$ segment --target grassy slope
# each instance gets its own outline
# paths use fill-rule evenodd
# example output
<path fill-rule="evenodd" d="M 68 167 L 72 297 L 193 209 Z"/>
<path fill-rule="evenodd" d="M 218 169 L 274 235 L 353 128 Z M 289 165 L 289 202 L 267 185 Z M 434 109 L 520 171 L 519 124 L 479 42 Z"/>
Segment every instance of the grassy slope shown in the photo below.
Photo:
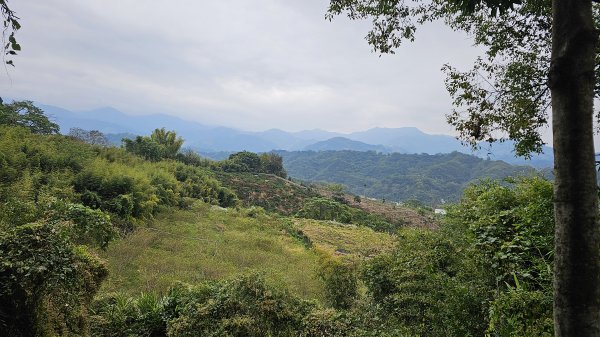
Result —
<path fill-rule="evenodd" d="M 318 194 L 310 189 L 293 182 L 274 175 L 258 173 L 234 173 L 216 172 L 217 179 L 225 186 L 234 190 L 245 206 L 259 206 L 268 211 L 276 212 L 286 215 L 294 214 L 302 208 L 306 199 L 318 196 Z"/>
<path fill-rule="evenodd" d="M 345 202 L 348 206 L 362 210 L 368 213 L 379 215 L 388 221 L 393 224 L 400 224 L 406 227 L 415 228 L 437 229 L 439 226 L 438 219 L 427 213 L 421 214 L 413 208 L 398 205 L 394 202 L 386 202 L 383 200 L 371 200 L 367 198 L 363 198 L 359 201 L 354 200 L 354 195 L 345 193 L 341 195 Z M 326 197 L 333 198 L 334 194 L 329 190 L 323 186 L 315 185 L 314 191 Z"/>
<path fill-rule="evenodd" d="M 369 228 L 360 226 L 339 223 L 327 221 L 321 221 L 306 219 L 295 219 L 294 223 L 297 228 L 301 229 L 304 234 L 309 237 L 314 246 L 335 255 L 343 255 L 355 259 L 360 259 L 372 257 L 381 253 L 393 249 L 395 241 L 392 236 L 385 233 L 376 232 Z"/>
<path fill-rule="evenodd" d="M 110 275 L 102 287 L 103 292 L 118 291 L 133 294 L 144 292 L 163 292 L 176 281 L 191 283 L 225 278 L 250 270 L 263 272 L 274 281 L 283 283 L 303 298 L 323 300 L 323 285 L 317 277 L 320 256 L 313 250 L 308 249 L 298 240 L 292 237 L 283 229 L 282 220 L 263 215 L 256 218 L 247 217 L 243 211 L 217 209 L 202 203 L 196 203 L 192 210 L 161 213 L 148 228 L 141 228 L 124 239 L 111 245 L 107 251 L 100 254 L 109 261 Z M 335 250 L 340 250 L 351 257 L 370 256 L 393 245 L 393 238 L 386 234 L 374 232 L 367 228 L 310 220 L 299 219 L 293 224 L 310 238 L 314 245 L 333 254 Z"/>
<path fill-rule="evenodd" d="M 142 291 L 163 291 L 176 281 L 195 283 L 199 281 L 221 279 L 248 270 L 258 270 L 266 273 L 271 277 L 288 285 L 304 297 L 319 298 L 321 291 L 320 285 L 314 278 L 318 257 L 284 232 L 275 220 L 265 217 L 258 219 L 245 216 L 234 210 L 211 209 L 207 204 L 197 203 L 192 210 L 186 211 L 181 210 L 166 212 L 158 216 L 149 226 L 158 230 L 141 228 L 123 240 L 114 243 L 102 256 L 109 261 L 110 277 L 104 285 L 103 291 L 123 291 L 129 293 L 138 293 Z"/>

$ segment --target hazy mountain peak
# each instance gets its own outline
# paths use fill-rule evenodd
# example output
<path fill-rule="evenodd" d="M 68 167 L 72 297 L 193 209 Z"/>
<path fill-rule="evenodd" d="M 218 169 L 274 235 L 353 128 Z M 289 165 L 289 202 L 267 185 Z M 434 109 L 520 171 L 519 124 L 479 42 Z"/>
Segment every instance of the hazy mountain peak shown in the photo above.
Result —
<path fill-rule="evenodd" d="M 423 132 L 415 127 L 403 127 L 397 128 L 375 127 L 368 130 L 346 134 L 328 131 L 319 128 L 294 132 L 288 132 L 275 128 L 260 132 L 245 131 L 223 126 L 208 126 L 195 122 L 164 114 L 141 115 L 129 115 L 109 106 L 78 113 L 57 107 L 40 105 L 60 125 L 62 133 L 68 133 L 71 127 L 78 127 L 89 130 L 98 130 L 108 134 L 115 133 L 123 133 L 139 135 L 146 135 L 156 128 L 164 127 L 175 131 L 187 141 L 184 146 L 205 152 L 234 151 L 248 150 L 258 152 L 267 152 L 278 149 L 291 151 L 304 149 L 323 150 L 347 150 L 410 153 L 426 153 L 430 154 L 458 152 L 473 154 L 470 148 L 464 146 L 451 135 L 431 135 Z M 534 156 L 534 160 L 530 161 L 514 157 L 511 141 L 500 144 L 494 144 L 492 150 L 483 149 L 473 153 L 482 158 L 498 159 L 509 162 L 544 167 L 552 165 L 552 150 L 546 147 L 544 155 Z"/>
<path fill-rule="evenodd" d="M 334 137 L 327 140 L 318 142 L 310 145 L 304 148 L 304 150 L 311 151 L 338 151 L 342 150 L 365 151 L 388 152 L 391 151 L 382 145 L 377 145 L 367 144 L 362 142 L 349 139 L 349 138 L 338 136 L 339 137 Z"/>

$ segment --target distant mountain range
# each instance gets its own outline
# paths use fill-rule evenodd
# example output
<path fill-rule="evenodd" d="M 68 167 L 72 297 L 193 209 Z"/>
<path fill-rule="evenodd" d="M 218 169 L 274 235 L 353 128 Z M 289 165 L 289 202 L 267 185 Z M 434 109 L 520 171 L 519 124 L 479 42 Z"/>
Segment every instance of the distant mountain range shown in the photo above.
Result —
<path fill-rule="evenodd" d="M 137 135 L 148 135 L 156 128 L 164 127 L 175 131 L 186 140 L 185 147 L 204 153 L 231 152 L 246 150 L 256 152 L 268 152 L 274 150 L 297 151 L 337 151 L 341 150 L 372 151 L 383 153 L 421 153 L 432 154 L 458 152 L 474 155 L 484 159 L 501 160 L 512 164 L 529 165 L 540 168 L 553 166 L 552 148 L 544 147 L 544 153 L 535 156 L 530 160 L 515 157 L 512 150 L 514 145 L 510 142 L 494 144 L 490 147 L 487 143 L 479 150 L 474 152 L 469 148 L 464 146 L 452 136 L 427 134 L 414 127 L 390 128 L 373 128 L 369 130 L 344 134 L 317 129 L 292 132 L 275 129 L 258 132 L 245 131 L 221 126 L 210 126 L 162 114 L 144 115 L 129 115 L 110 107 L 101 108 L 88 111 L 74 112 L 58 107 L 46 105 L 38 105 L 60 125 L 62 132 L 66 134 L 73 127 L 102 131 L 113 143 L 118 144 L 121 138 Z"/>

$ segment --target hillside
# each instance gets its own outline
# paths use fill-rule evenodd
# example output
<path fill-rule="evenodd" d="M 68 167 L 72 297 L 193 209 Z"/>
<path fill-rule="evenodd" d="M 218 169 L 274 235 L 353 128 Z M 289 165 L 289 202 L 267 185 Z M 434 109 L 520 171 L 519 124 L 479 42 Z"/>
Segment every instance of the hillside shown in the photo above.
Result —
<path fill-rule="evenodd" d="M 534 174 L 535 170 L 531 167 L 513 166 L 504 162 L 487 160 L 457 152 L 433 155 L 421 154 L 380 154 L 373 152 L 360 152 L 356 151 L 292 152 L 281 151 L 277 153 L 284 158 L 284 165 L 290 176 L 306 181 L 336 183 L 346 185 L 350 193 L 393 201 L 404 201 L 414 199 L 431 205 L 458 200 L 463 190 L 471 183 L 481 178 L 500 179 L 510 176 Z"/>
<path fill-rule="evenodd" d="M 186 139 L 185 146 L 194 150 L 207 153 L 218 152 L 235 152 L 245 150 L 257 152 L 268 152 L 274 150 L 296 151 L 305 150 L 346 150 L 432 154 L 458 152 L 475 155 L 482 158 L 505 161 L 512 164 L 523 165 L 530 165 L 541 168 L 552 166 L 553 153 L 551 148 L 544 146 L 542 154 L 533 154 L 531 161 L 515 157 L 513 152 L 514 144 L 510 142 L 490 144 L 482 143 L 480 149 L 474 152 L 452 136 L 428 134 L 414 127 L 384 128 L 380 127 L 349 133 L 331 132 L 317 129 L 291 132 L 276 129 L 254 132 L 221 126 L 211 126 L 196 122 L 162 114 L 130 115 L 110 107 L 100 108 L 88 111 L 75 112 L 55 106 L 42 105 L 43 109 L 59 124 L 63 133 L 67 133 L 73 127 L 98 130 L 110 135 L 111 141 L 116 140 L 115 146 L 119 144 L 120 134 L 141 135 L 149 133 L 156 128 L 164 127 L 175 131 Z"/>
<path fill-rule="evenodd" d="M 394 152 L 382 145 L 373 145 L 358 141 L 353 140 L 343 137 L 335 137 L 324 141 L 317 142 L 308 146 L 303 149 L 306 151 L 338 151 L 342 150 L 365 151 L 371 151 L 388 153 L 390 152 Z M 403 151 L 395 151 L 398 152 L 405 152 Z"/>
<path fill-rule="evenodd" d="M 134 295 L 140 292 L 164 292 L 177 281 L 195 284 L 205 281 L 224 279 L 250 271 L 259 271 L 272 280 L 284 285 L 303 298 L 323 301 L 323 285 L 318 278 L 320 256 L 312 247 L 333 255 L 342 252 L 347 258 L 361 259 L 394 249 L 394 238 L 388 234 L 378 233 L 363 227 L 312 220 L 298 219 L 293 222 L 286 219 L 278 219 L 265 214 L 255 214 L 249 209 L 234 210 L 220 209 L 199 202 L 190 210 L 181 210 L 166 212 L 144 227 L 113 245 L 105 252 L 99 254 L 108 261 L 110 273 L 100 292 L 107 293 L 119 291 Z M 310 246 L 298 238 L 298 233 L 306 237 Z"/>
<path fill-rule="evenodd" d="M 297 294 L 307 298 L 322 298 L 322 286 L 316 278 L 318 257 L 285 231 L 283 226 L 264 214 L 251 216 L 244 210 L 219 209 L 199 202 L 190 210 L 175 210 L 162 214 L 146 226 L 142 227 L 101 254 L 108 262 L 110 273 L 102 288 L 102 292 L 121 291 L 132 295 L 142 292 L 164 292 L 177 281 L 195 284 L 208 280 L 219 280 L 252 270 L 261 272 L 293 289 Z"/>
<path fill-rule="evenodd" d="M 292 215 L 298 212 L 303 206 L 306 199 L 319 196 L 318 193 L 306 187 L 274 175 L 258 173 L 250 173 L 244 172 L 234 173 L 216 172 L 217 179 L 225 186 L 234 190 L 244 206 L 248 207 L 253 206 L 259 206 L 270 212 L 277 212 L 284 215 Z"/>
<path fill-rule="evenodd" d="M 501 305 L 505 294 L 513 294 L 511 282 L 547 286 L 552 279 L 546 259 L 552 247 L 552 185 L 541 178 L 518 180 L 504 184 L 490 181 L 471 186 L 459 204 L 449 208 L 447 217 L 434 217 L 430 209 L 412 201 L 404 204 L 355 196 L 338 184 L 307 184 L 287 179 L 282 157 L 275 153 L 238 152 L 221 161 L 209 161 L 190 151 L 179 152 L 183 141 L 174 132 L 159 128 L 150 135 L 128 140 L 122 148 L 87 144 L 85 138 L 61 136 L 56 125 L 42 118 L 30 123 L 29 115 L 16 115 L 12 105 L 3 109 L 14 124 L 0 128 L 0 330 L 12 336 L 56 335 L 127 336 L 197 336 L 211 330 L 211 336 L 406 336 L 443 335 L 451 323 L 453 336 L 480 335 L 496 322 L 486 314 L 494 310 L 511 315 Z M 479 174 L 498 177 L 521 168 L 457 153 L 446 155 L 383 155 L 370 151 L 291 152 L 310 172 L 360 180 L 360 173 L 373 181 L 404 177 L 409 186 L 429 197 L 444 191 L 445 183 L 464 184 Z M 534 324 L 547 331 L 549 292 L 519 288 L 541 310 L 533 316 L 545 321 Z M 536 247 L 520 242 L 531 237 Z M 432 308 L 432 312 L 420 313 L 423 307 Z M 433 330 L 419 322 L 432 322 Z M 24 107 L 36 111 L 27 101 Z"/>

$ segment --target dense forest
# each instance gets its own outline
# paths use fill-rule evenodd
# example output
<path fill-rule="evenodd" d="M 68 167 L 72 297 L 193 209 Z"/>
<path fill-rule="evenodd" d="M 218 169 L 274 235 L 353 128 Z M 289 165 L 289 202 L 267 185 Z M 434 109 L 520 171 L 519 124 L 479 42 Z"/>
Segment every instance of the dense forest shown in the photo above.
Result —
<path fill-rule="evenodd" d="M 392 201 L 402 201 L 415 200 L 434 206 L 447 201 L 457 201 L 469 184 L 481 179 L 501 179 L 511 176 L 531 175 L 536 173 L 533 168 L 524 166 L 514 166 L 501 161 L 487 160 L 457 152 L 433 155 L 423 154 L 402 154 L 398 153 L 386 154 L 372 152 L 346 151 L 329 151 L 315 152 L 311 151 L 295 152 L 280 151 L 276 153 L 283 157 L 286 170 L 295 178 L 312 182 L 342 183 L 351 193 Z"/>

